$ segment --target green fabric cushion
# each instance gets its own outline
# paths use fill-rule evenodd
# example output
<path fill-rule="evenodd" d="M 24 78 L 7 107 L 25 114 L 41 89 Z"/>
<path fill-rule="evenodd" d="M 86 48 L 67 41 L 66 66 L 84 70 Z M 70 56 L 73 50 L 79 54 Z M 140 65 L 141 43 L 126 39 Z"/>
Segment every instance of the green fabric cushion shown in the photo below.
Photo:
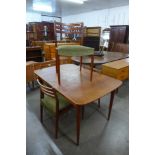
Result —
<path fill-rule="evenodd" d="M 56 111 L 56 99 L 52 97 L 46 95 L 45 94 L 43 99 L 41 99 L 41 104 L 49 111 L 55 113 Z M 69 104 L 67 100 L 61 95 L 58 93 L 57 96 L 58 96 L 59 104 L 59 110 L 60 110 L 68 106 Z"/>
<path fill-rule="evenodd" d="M 94 54 L 94 48 L 84 46 L 78 45 L 64 45 L 60 46 L 56 49 L 58 49 L 58 55 L 65 56 L 83 56 L 90 55 Z"/>

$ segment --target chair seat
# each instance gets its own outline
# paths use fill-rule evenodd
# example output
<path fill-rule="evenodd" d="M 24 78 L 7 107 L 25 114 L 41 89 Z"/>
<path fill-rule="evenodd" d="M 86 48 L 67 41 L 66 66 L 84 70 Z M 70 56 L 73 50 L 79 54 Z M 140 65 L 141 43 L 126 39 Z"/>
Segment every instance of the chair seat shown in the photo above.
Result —
<path fill-rule="evenodd" d="M 84 46 L 78 45 L 61 45 L 63 46 L 59 46 L 58 49 L 58 55 L 67 56 L 80 56 L 93 55 L 94 53 L 94 48 Z"/>
<path fill-rule="evenodd" d="M 46 95 L 45 94 L 43 99 L 41 99 L 41 103 L 47 110 L 51 112 L 56 113 L 56 99 Z M 57 94 L 59 102 L 59 110 L 61 110 L 68 106 L 69 105 L 68 101 L 62 96 L 63 95 Z"/>

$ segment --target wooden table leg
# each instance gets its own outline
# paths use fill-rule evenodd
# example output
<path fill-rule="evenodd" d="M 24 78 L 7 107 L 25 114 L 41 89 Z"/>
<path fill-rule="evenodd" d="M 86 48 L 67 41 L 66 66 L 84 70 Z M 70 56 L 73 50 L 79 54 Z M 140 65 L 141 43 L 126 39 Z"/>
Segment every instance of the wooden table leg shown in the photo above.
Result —
<path fill-rule="evenodd" d="M 115 90 L 111 92 L 110 102 L 109 107 L 108 120 L 110 119 L 111 112 L 114 98 L 115 92 Z"/>
<path fill-rule="evenodd" d="M 76 115 L 77 119 L 76 117 L 77 121 L 77 145 L 79 145 L 80 131 L 80 108 L 82 107 L 78 106 L 76 107 L 77 113 L 77 117 Z"/>
<path fill-rule="evenodd" d="M 90 81 L 92 81 L 93 71 L 93 69 L 94 65 L 93 67 L 94 63 L 94 55 L 91 55 L 91 68 Z"/>
<path fill-rule="evenodd" d="M 82 121 L 84 118 L 84 114 L 85 108 L 86 107 L 82 106 Z"/>
<path fill-rule="evenodd" d="M 116 95 L 118 92 L 118 87 L 116 90 Z"/>
<path fill-rule="evenodd" d="M 80 56 L 80 72 L 82 68 L 82 56 Z"/>
<path fill-rule="evenodd" d="M 98 100 L 98 108 L 100 108 L 100 97 Z"/>
<path fill-rule="evenodd" d="M 57 62 L 56 66 L 57 64 L 56 69 L 58 77 L 58 82 L 60 86 L 60 57 L 57 53 Z"/>

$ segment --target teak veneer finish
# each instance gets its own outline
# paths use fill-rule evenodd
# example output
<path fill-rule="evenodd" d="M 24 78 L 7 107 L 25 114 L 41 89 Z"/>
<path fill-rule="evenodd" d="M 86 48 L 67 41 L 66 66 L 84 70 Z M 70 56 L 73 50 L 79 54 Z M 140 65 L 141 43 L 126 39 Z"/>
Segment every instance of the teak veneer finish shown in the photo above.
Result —
<path fill-rule="evenodd" d="M 61 85 L 59 85 L 57 75 L 55 69 L 55 67 L 51 67 L 40 70 L 36 70 L 35 73 L 37 76 L 54 88 L 70 101 L 72 103 L 75 105 L 85 105 L 94 101 L 100 98 L 118 88 L 122 83 L 121 81 L 112 78 L 105 75 L 100 74 L 94 72 L 94 77 L 92 81 L 90 81 L 90 71 L 84 68 L 83 68 L 80 73 L 80 69 L 78 66 L 71 64 L 64 64 L 66 65 L 61 65 L 61 71 L 60 69 L 61 75 Z"/>

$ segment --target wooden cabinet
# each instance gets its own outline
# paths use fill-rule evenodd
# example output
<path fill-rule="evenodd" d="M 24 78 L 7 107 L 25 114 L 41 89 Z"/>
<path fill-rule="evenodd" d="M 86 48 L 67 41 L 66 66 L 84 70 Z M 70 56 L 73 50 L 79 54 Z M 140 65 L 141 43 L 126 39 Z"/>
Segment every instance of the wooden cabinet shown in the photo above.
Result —
<path fill-rule="evenodd" d="M 26 47 L 26 61 L 31 61 L 42 62 L 43 60 L 42 52 L 41 47 L 37 46 L 39 47 L 35 46 L 31 46 L 33 47 Z"/>
<path fill-rule="evenodd" d="M 109 76 L 113 77 L 120 80 L 124 80 L 128 79 L 129 75 L 129 59 L 127 58 L 128 59 L 124 59 L 116 61 L 115 61 L 108 63 L 102 65 L 102 73 Z"/>
<path fill-rule="evenodd" d="M 29 22 L 31 23 L 27 24 L 26 30 L 27 34 L 28 37 L 28 33 L 32 32 L 30 33 L 32 34 L 33 32 L 33 40 L 37 40 L 41 41 L 46 40 L 54 40 L 54 23 L 48 22 Z"/>
<path fill-rule="evenodd" d="M 100 39 L 101 27 L 86 27 L 85 29 L 83 41 L 83 45 L 86 46 L 91 47 L 95 49 L 95 51 L 99 51 Z"/>
<path fill-rule="evenodd" d="M 110 42 L 121 43 L 128 43 L 129 41 L 128 37 L 129 39 L 129 26 L 127 25 L 113 25 L 115 26 L 110 26 Z"/>

